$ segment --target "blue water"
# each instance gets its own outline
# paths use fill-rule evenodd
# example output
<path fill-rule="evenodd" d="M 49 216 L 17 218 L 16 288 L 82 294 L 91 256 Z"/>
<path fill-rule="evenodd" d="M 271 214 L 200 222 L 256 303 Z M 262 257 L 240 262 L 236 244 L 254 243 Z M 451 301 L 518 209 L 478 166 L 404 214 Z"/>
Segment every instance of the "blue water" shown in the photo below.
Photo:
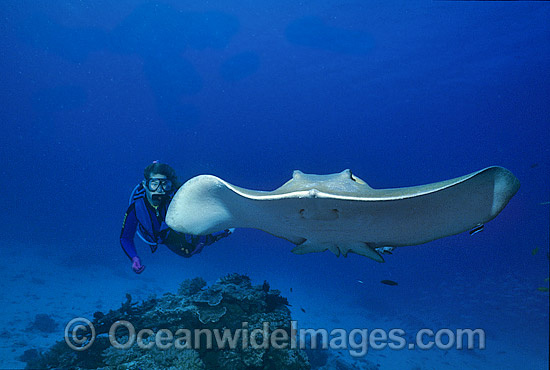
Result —
<path fill-rule="evenodd" d="M 272 190 L 286 182 L 294 169 L 322 174 L 350 169 L 374 188 L 411 186 L 453 178 L 493 165 L 505 166 L 521 180 L 521 188 L 502 213 L 475 236 L 459 235 L 420 246 L 399 249 L 382 264 L 356 255 L 339 260 L 328 252 L 298 256 L 290 253 L 292 244 L 256 230 L 239 230 L 229 239 L 187 261 L 165 251 L 152 255 L 142 243 L 137 246 L 149 269 L 142 275 L 130 276 L 132 288 L 144 284 L 164 268 L 196 272 L 211 280 L 231 272 L 249 273 L 258 284 L 267 278 L 273 287 L 295 285 L 303 291 L 334 297 L 333 305 L 308 300 L 306 314 L 322 304 L 324 313 L 345 317 L 350 310 L 368 317 L 398 318 L 407 328 L 436 327 L 482 327 L 488 332 L 488 348 L 492 339 L 509 344 L 508 349 L 475 358 L 476 368 L 497 368 L 500 355 L 511 368 L 518 368 L 512 360 L 527 350 L 535 368 L 548 365 L 548 294 L 536 289 L 548 286 L 549 215 L 550 169 L 550 2 L 315 1 L 130 1 L 115 2 L 21 1 L 2 2 L 0 29 L 0 148 L 1 254 L 33 265 L 32 274 L 39 278 L 77 266 L 80 276 L 105 267 L 115 275 L 129 272 L 129 262 L 117 242 L 130 191 L 140 181 L 144 167 L 156 159 L 173 165 L 183 180 L 208 172 L 245 188 Z M 441 368 L 433 351 L 424 354 L 428 368 Z M 396 288 L 379 284 L 383 278 L 400 282 Z M 67 292 L 46 289 L 61 302 Z M 98 282 L 97 299 L 110 296 Z M 59 265 L 42 262 L 48 256 L 58 258 Z M 173 288 L 174 279 L 167 279 L 160 289 Z"/>

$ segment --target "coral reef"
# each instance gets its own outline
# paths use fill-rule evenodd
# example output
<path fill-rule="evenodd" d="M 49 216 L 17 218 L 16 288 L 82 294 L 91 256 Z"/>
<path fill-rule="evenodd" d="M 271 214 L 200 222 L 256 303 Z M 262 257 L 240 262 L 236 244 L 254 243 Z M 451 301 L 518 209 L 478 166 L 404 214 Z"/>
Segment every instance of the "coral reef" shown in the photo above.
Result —
<path fill-rule="evenodd" d="M 207 284 L 205 280 L 199 277 L 195 278 L 186 280 L 180 284 L 180 286 L 178 290 L 178 295 L 185 296 L 189 296 L 194 294 L 198 292 L 206 286 Z"/>
<path fill-rule="evenodd" d="M 153 297 L 140 303 L 134 302 L 129 294 L 119 309 L 95 313 L 93 323 L 98 336 L 91 347 L 83 351 L 74 351 L 63 341 L 58 342 L 47 351 L 39 354 L 29 352 L 27 368 L 54 369 L 100 369 L 104 370 L 165 369 L 175 370 L 184 369 L 273 370 L 277 369 L 294 370 L 309 370 L 310 366 L 305 351 L 291 348 L 289 339 L 286 348 L 269 345 L 270 335 L 276 330 L 290 334 L 291 317 L 286 298 L 280 296 L 280 292 L 270 288 L 268 282 L 254 287 L 248 277 L 240 274 L 229 274 L 208 287 L 203 279 L 199 278 L 184 281 L 180 286 L 177 294 L 166 293 L 160 298 Z M 125 326 L 109 333 L 113 324 L 122 320 L 129 322 L 138 334 L 133 336 Z M 164 341 L 158 337 L 164 331 L 173 334 L 172 341 Z M 113 340 L 120 344 L 129 344 L 127 349 L 118 349 L 113 346 Z"/>

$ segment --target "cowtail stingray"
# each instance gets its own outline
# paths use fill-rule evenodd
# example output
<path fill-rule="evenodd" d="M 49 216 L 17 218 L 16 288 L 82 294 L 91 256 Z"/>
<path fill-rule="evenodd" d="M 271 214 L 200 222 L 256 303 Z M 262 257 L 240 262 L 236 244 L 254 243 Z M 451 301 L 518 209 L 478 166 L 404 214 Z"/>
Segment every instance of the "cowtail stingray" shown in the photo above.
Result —
<path fill-rule="evenodd" d="M 374 189 L 347 169 L 337 174 L 317 175 L 294 171 L 292 179 L 274 191 L 258 191 L 237 187 L 213 175 L 200 175 L 189 180 L 177 191 L 169 207 L 166 220 L 169 227 L 179 232 L 201 235 L 229 228 L 255 228 L 287 240 L 296 245 L 292 252 L 302 254 L 329 250 L 336 255 L 346 255 L 351 252 L 383 262 L 381 251 L 403 246 L 418 245 L 480 227 L 497 216 L 520 187 L 519 181 L 508 169 L 493 166 L 458 178 L 419 186 L 387 189 Z"/>

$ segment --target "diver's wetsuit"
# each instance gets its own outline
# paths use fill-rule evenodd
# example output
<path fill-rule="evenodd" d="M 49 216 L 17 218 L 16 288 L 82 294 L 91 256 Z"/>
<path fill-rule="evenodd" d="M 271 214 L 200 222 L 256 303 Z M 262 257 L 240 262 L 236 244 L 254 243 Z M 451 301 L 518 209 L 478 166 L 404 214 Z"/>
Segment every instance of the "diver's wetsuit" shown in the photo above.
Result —
<path fill-rule="evenodd" d="M 151 244 L 151 251 L 155 252 L 158 244 L 164 244 L 175 253 L 184 257 L 189 257 L 201 251 L 196 246 L 203 247 L 212 244 L 222 238 L 229 235 L 229 231 L 227 230 L 207 235 L 198 236 L 187 234 L 179 233 L 169 228 L 164 221 L 171 198 L 163 202 L 156 210 L 144 196 L 136 199 L 130 205 L 126 212 L 124 219 L 120 237 L 121 246 L 126 254 L 130 259 L 137 256 L 137 253 L 134 242 L 134 238 L 138 227 L 141 235 Z"/>

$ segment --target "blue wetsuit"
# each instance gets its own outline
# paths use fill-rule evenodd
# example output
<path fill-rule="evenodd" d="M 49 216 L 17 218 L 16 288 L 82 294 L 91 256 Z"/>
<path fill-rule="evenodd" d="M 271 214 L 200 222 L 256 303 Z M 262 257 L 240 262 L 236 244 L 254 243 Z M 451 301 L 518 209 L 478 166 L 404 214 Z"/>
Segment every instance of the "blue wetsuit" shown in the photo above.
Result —
<path fill-rule="evenodd" d="M 181 233 L 179 233 L 169 228 L 164 221 L 171 197 L 155 209 L 144 196 L 136 199 L 131 203 L 126 212 L 124 219 L 120 237 L 121 246 L 126 254 L 130 259 L 137 256 L 137 252 L 134 242 L 134 238 L 139 226 L 140 235 L 150 243 L 152 252 L 155 252 L 158 244 L 164 244 L 175 253 L 184 257 L 189 257 L 201 251 L 203 247 L 209 245 L 230 234 L 229 230 L 226 230 L 212 234 L 199 236 Z"/>

